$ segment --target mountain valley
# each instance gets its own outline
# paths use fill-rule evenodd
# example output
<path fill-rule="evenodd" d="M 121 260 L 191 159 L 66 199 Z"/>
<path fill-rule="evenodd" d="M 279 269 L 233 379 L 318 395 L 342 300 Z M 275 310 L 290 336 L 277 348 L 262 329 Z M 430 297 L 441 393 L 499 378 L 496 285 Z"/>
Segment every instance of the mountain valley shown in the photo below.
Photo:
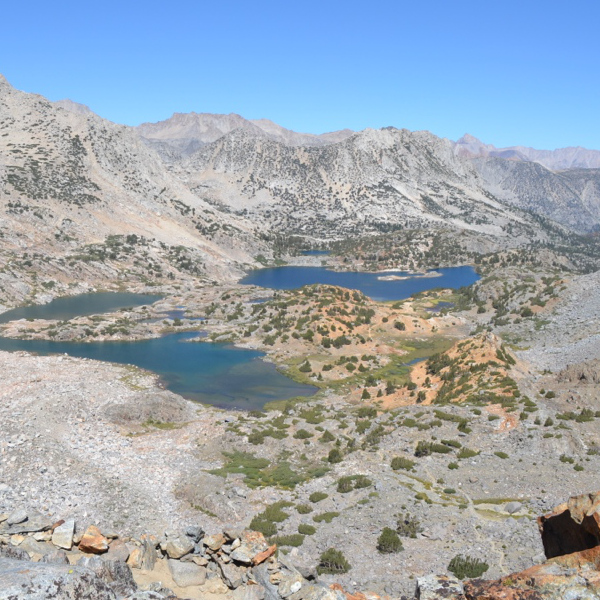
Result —
<path fill-rule="evenodd" d="M 247 120 L 237 115 L 176 114 L 167 121 L 131 127 L 112 123 L 71 101 L 54 102 L 16 90 L 0 75 L 0 304 L 2 310 L 95 291 L 127 291 L 161 296 L 153 305 L 65 319 L 23 319 L 0 324 L 0 334 L 5 338 L 126 344 L 180 331 L 206 333 L 191 343 L 228 344 L 259 351 L 287 377 L 317 389 L 313 397 L 275 398 L 259 410 L 225 410 L 175 395 L 155 374 L 135 367 L 60 355 L 0 352 L 4 382 L 0 412 L 0 556 L 20 545 L 32 560 L 41 560 L 41 547 L 14 529 L 14 513 L 36 509 L 51 521 L 76 518 L 75 541 L 80 523 L 111 532 L 110 546 L 122 541 L 130 558 L 146 533 L 164 585 L 154 585 L 160 574 L 129 559 L 141 596 L 114 593 L 106 598 L 166 598 L 181 597 L 229 600 L 413 598 L 418 581 L 433 574 L 446 575 L 458 555 L 485 563 L 484 579 L 502 579 L 512 598 L 562 597 L 518 594 L 513 574 L 549 559 L 535 519 L 570 497 L 599 490 L 600 442 L 595 420 L 600 418 L 600 244 L 600 152 L 589 150 L 543 152 L 525 148 L 495 149 L 467 135 L 456 143 L 432 134 L 393 128 L 300 135 L 266 120 Z M 375 273 L 381 281 L 429 276 L 431 287 L 409 298 L 379 302 L 360 292 L 324 283 L 278 291 L 239 283 L 252 269 L 293 265 Z M 297 579 L 295 592 L 284 592 L 274 566 L 271 579 L 256 581 L 249 567 L 235 582 L 225 573 L 242 534 L 225 536 L 217 549 L 198 542 L 176 559 L 166 550 L 169 540 L 193 525 L 212 535 L 245 528 L 260 532 Z M 436 287 L 434 269 L 472 265 L 480 277 L 472 286 L 456 289 Z M 179 585 L 172 576 L 178 559 L 196 569 L 208 584 Z M 322 556 L 332 548 L 341 552 L 351 568 L 323 572 Z M 402 542 L 382 550 L 384 529 L 392 529 Z M 82 554 L 73 547 L 64 554 L 74 564 Z"/>

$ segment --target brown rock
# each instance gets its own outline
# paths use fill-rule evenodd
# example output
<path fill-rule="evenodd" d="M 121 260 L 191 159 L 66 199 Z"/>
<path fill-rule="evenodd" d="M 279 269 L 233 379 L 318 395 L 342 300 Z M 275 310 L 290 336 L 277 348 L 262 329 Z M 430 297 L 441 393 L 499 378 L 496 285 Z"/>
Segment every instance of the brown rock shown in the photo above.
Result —
<path fill-rule="evenodd" d="M 59 527 L 65 523 L 65 521 L 63 518 L 55 523 L 50 527 L 50 531 L 52 532 L 58 527 Z"/>
<path fill-rule="evenodd" d="M 209 548 L 214 551 L 218 551 L 227 541 L 226 537 L 220 533 L 218 534 L 206 536 L 202 539 L 202 543 Z"/>
<path fill-rule="evenodd" d="M 270 557 L 275 553 L 277 549 L 277 545 L 275 544 L 266 549 L 266 550 L 255 555 L 252 560 L 252 565 L 256 565 L 260 564 Z"/>
<path fill-rule="evenodd" d="M 156 548 L 157 540 L 155 536 L 143 534 L 140 539 L 140 547 L 134 549 L 127 560 L 127 564 L 132 568 L 135 568 L 147 571 L 153 570 L 157 559 Z"/>
<path fill-rule="evenodd" d="M 79 543 L 79 549 L 83 552 L 95 554 L 102 554 L 108 550 L 108 541 L 102 534 L 98 527 L 91 525 L 86 530 Z"/>
<path fill-rule="evenodd" d="M 240 536 L 240 545 L 229 554 L 233 560 L 245 564 L 259 564 L 264 558 L 261 561 L 254 563 L 254 559 L 258 557 L 258 555 L 268 551 L 269 547 L 262 533 L 248 530 L 243 532 Z M 265 557 L 268 558 L 272 553 L 272 552 Z"/>

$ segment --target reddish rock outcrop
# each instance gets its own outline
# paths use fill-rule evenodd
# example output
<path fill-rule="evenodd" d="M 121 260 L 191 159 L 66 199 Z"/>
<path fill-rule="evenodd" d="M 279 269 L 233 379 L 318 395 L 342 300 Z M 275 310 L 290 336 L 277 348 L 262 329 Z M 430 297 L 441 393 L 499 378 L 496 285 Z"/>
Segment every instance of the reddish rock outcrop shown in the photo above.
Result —
<path fill-rule="evenodd" d="M 600 545 L 600 492 L 571 497 L 567 502 L 556 507 L 553 512 L 538 518 L 538 522 L 546 557 L 551 558 L 583 551 L 596 547 Z"/>
<path fill-rule="evenodd" d="M 465 582 L 463 591 L 439 583 L 444 578 L 431 576 L 418 581 L 417 598 L 432 600 L 452 599 L 457 600 L 563 600 L 567 598 L 600 598 L 600 491 L 572 497 L 549 513 L 538 518 L 538 523 L 548 562 L 496 580 L 473 579 Z"/>

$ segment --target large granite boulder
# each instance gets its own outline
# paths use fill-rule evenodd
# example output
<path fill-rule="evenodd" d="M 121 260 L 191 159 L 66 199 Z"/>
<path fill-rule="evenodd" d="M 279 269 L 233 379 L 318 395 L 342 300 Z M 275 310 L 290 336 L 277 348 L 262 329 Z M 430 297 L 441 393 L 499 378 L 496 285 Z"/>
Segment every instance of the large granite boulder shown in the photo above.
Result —
<path fill-rule="evenodd" d="M 0 600 L 71 600 L 75 597 L 79 600 L 115 600 L 118 598 L 107 583 L 90 570 L 80 566 L 37 563 L 0 557 Z"/>

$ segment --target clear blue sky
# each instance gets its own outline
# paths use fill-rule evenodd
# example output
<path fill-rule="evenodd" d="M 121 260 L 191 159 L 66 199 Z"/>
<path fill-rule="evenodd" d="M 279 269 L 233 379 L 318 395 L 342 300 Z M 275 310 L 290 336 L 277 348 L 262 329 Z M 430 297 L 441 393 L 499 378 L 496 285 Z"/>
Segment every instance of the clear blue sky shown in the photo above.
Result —
<path fill-rule="evenodd" d="M 413 130 L 425 129 L 454 140 L 467 132 L 498 146 L 523 144 L 548 149 L 579 145 L 600 150 L 600 2 L 596 0 L 509 0 L 491 3 L 485 0 L 297 1 L 232 0 L 210 1 L 34 1 L 22 0 L 3 3 L 0 42 L 0 70 L 15 87 L 56 100 L 66 97 L 86 104 L 106 119 L 131 125 L 168 118 L 174 112 L 236 112 L 248 118 L 267 118 L 296 131 L 320 133 L 348 127 L 355 130 L 392 125 Z"/>

